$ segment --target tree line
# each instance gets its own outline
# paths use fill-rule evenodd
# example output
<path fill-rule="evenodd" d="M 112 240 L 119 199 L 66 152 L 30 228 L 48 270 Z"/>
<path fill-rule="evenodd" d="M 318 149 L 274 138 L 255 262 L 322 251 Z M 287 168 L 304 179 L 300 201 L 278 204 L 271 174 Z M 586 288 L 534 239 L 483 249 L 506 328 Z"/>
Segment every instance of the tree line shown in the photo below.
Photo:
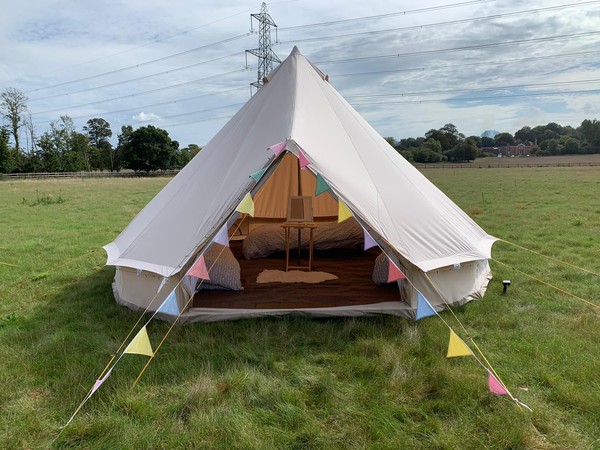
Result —
<path fill-rule="evenodd" d="M 136 129 L 129 125 L 123 126 L 117 137 L 118 145 L 114 148 L 109 139 L 113 136 L 110 124 L 102 118 L 91 118 L 81 131 L 76 130 L 72 119 L 67 114 L 50 123 L 48 130 L 38 137 L 27 107 L 27 96 L 15 88 L 8 88 L 1 94 L 0 112 L 6 125 L 0 125 L 0 173 L 7 173 L 99 171 L 118 171 L 122 168 L 147 172 L 156 170 L 179 169 L 186 165 L 201 149 L 196 143 L 180 149 L 178 142 L 170 138 L 167 131 L 150 125 Z M 419 163 L 471 161 L 480 156 L 492 156 L 495 148 L 523 143 L 531 146 L 531 156 L 591 153 L 600 153 L 600 121 L 585 119 L 578 128 L 551 123 L 534 127 L 524 126 L 513 134 L 506 132 L 498 133 L 493 137 L 487 135 L 465 137 L 452 122 L 438 129 L 430 129 L 423 137 L 396 139 L 392 137 L 385 138 L 400 154 L 410 161 Z M 22 145 L 22 136 L 26 141 L 26 146 Z"/>
<path fill-rule="evenodd" d="M 506 132 L 497 133 L 494 137 L 488 136 L 466 136 L 458 131 L 457 127 L 451 122 L 438 129 L 430 129 L 423 137 L 396 139 L 392 137 L 386 137 L 387 141 L 403 156 L 410 161 L 421 163 L 444 162 L 458 162 L 471 161 L 478 157 L 485 156 L 493 156 L 497 154 L 495 150 L 499 148 L 521 144 L 531 145 L 531 156 L 542 156 L 568 154 L 583 154 L 600 153 L 600 122 L 595 119 L 584 119 L 579 127 L 563 126 L 553 122 L 533 127 L 524 126 L 513 134 Z"/>
<path fill-rule="evenodd" d="M 131 125 L 122 126 L 117 138 L 119 144 L 114 148 L 109 139 L 113 136 L 110 124 L 102 118 L 90 118 L 80 132 L 76 130 L 73 120 L 67 115 L 60 116 L 58 120 L 51 122 L 47 131 L 37 137 L 27 106 L 27 97 L 17 89 L 9 88 L 1 94 L 0 112 L 6 125 L 0 125 L 0 173 L 70 172 L 87 171 L 119 171 L 124 168 L 136 171 L 150 171 L 183 168 L 201 149 L 196 143 L 180 149 L 177 141 L 171 139 L 167 131 L 150 125 L 135 129 Z M 25 136 L 26 146 L 22 145 Z"/>

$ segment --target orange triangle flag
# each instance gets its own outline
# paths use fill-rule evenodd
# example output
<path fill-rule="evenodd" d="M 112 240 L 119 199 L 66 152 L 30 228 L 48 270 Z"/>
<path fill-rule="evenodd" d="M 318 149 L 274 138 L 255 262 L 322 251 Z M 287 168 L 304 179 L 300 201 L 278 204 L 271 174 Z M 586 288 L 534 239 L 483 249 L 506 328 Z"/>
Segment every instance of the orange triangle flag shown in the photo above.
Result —
<path fill-rule="evenodd" d="M 340 198 L 338 201 L 338 223 L 340 223 L 352 217 L 352 213 L 348 207 L 346 205 Z"/>
<path fill-rule="evenodd" d="M 447 357 L 449 358 L 454 357 L 469 356 L 473 355 L 470 349 L 458 335 L 452 330 L 450 330 L 450 338 L 448 348 Z"/>
<path fill-rule="evenodd" d="M 251 194 L 248 192 L 236 209 L 237 212 L 249 214 L 250 216 L 254 217 L 254 203 Z"/>
<path fill-rule="evenodd" d="M 147 332 L 145 325 L 137 334 L 129 344 L 126 348 L 123 353 L 145 355 L 151 357 L 154 355 Z"/>
<path fill-rule="evenodd" d="M 206 265 L 205 260 L 203 255 L 200 255 L 197 259 L 193 265 L 185 275 L 190 276 L 197 278 L 206 280 L 210 280 L 209 274 Z"/>

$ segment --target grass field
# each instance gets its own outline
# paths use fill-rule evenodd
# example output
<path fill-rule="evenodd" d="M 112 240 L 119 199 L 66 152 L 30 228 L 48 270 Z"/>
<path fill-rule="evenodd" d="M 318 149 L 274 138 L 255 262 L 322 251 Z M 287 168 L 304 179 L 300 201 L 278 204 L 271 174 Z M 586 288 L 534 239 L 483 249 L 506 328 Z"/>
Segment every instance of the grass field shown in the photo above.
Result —
<path fill-rule="evenodd" d="M 495 277 L 484 299 L 454 310 L 514 394 L 534 409 L 532 413 L 523 412 L 507 399 L 489 394 L 484 371 L 470 358 L 445 359 L 449 331 L 435 316 L 415 323 L 393 317 L 323 320 L 296 318 L 248 320 L 176 327 L 135 389 L 130 386 L 147 359 L 139 355 L 124 358 L 112 375 L 58 439 L 58 433 L 138 318 L 138 314 L 115 304 L 111 290 L 114 268 L 104 267 L 105 255 L 102 249 L 167 182 L 167 178 L 25 181 L 0 183 L 0 261 L 17 266 L 0 265 L 0 448 L 396 448 L 600 448 L 600 310 L 553 290 L 492 261 Z M 424 173 L 491 234 L 600 273 L 600 167 L 530 169 L 432 170 Z M 494 258 L 600 305 L 600 278 L 548 260 L 500 242 L 494 245 Z M 166 333 L 167 325 L 154 321 L 148 328 L 154 344 Z M 513 280 L 507 296 L 501 296 L 503 277 Z M 450 313 L 442 316 L 459 332 Z"/>

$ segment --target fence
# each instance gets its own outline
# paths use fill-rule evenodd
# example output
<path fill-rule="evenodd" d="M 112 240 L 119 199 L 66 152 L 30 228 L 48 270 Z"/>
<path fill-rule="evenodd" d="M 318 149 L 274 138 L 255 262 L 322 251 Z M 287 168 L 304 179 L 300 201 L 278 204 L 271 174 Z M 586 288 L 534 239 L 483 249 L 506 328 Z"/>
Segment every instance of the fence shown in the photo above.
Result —
<path fill-rule="evenodd" d="M 92 178 L 115 177 L 146 177 L 169 176 L 177 174 L 179 170 L 174 169 L 170 170 L 149 172 L 135 172 L 131 171 L 113 172 L 59 172 L 37 173 L 26 173 L 0 174 L 0 180 L 13 179 L 26 179 L 49 178 Z"/>
<path fill-rule="evenodd" d="M 600 161 L 598 162 L 572 162 L 540 163 L 512 163 L 514 164 L 507 163 L 501 164 L 503 163 L 465 163 L 447 164 L 443 163 L 427 164 L 417 164 L 414 166 L 418 169 L 449 169 L 456 168 L 454 169 L 471 168 L 531 168 L 554 167 L 566 167 L 589 166 L 600 166 Z"/>

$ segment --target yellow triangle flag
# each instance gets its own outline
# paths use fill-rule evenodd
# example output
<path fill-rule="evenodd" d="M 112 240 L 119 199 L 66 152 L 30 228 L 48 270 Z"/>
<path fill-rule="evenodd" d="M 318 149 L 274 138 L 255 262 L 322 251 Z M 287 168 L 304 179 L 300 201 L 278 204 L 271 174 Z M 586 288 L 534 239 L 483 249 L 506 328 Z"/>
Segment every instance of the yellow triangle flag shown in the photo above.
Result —
<path fill-rule="evenodd" d="M 250 216 L 254 217 L 254 203 L 250 193 L 247 193 L 243 200 L 241 202 L 236 209 L 237 212 L 249 214 Z"/>
<path fill-rule="evenodd" d="M 340 223 L 352 217 L 352 213 L 346 205 L 340 198 L 338 201 L 338 223 Z"/>
<path fill-rule="evenodd" d="M 459 336 L 455 334 L 453 330 L 450 330 L 450 337 L 447 355 L 448 358 L 452 357 L 471 356 L 472 354 L 470 349 Z"/>
<path fill-rule="evenodd" d="M 144 355 L 151 357 L 153 356 L 153 351 L 149 339 L 145 325 L 137 334 L 129 344 L 126 348 L 123 353 L 135 354 L 139 354 Z"/>

